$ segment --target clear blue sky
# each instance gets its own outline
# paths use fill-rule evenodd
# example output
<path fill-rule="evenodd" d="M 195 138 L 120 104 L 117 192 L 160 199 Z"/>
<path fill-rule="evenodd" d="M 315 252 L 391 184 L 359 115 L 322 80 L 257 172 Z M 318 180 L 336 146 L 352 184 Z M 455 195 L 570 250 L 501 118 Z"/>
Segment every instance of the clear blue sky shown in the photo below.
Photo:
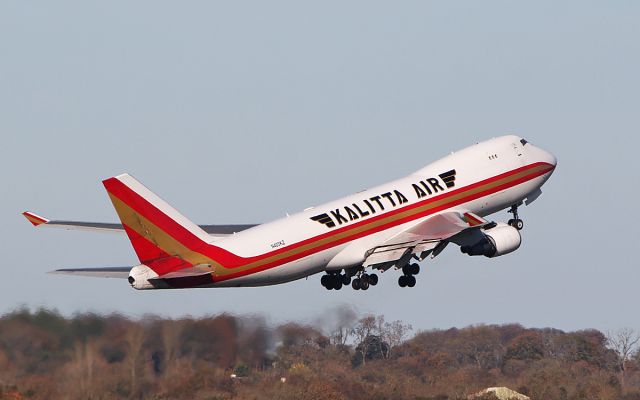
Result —
<path fill-rule="evenodd" d="M 640 175 L 635 153 L 640 146 L 640 3 L 635 1 L 445 2 L 144 2 L 42 2 L 4 1 L 0 7 L 0 147 L 2 275 L 0 314 L 21 305 L 53 307 L 68 315 L 78 311 L 120 312 L 135 316 L 150 312 L 170 316 L 218 313 L 263 314 L 274 320 L 312 320 L 343 303 L 363 312 L 383 313 L 388 319 L 402 319 L 422 329 L 484 323 L 519 322 L 527 326 L 550 326 L 570 330 L 591 327 L 607 330 L 627 326 L 640 329 L 638 313 L 640 267 L 637 254 L 640 221 L 637 208 Z M 513 132 L 556 154 L 560 162 L 542 197 L 521 212 L 526 224 L 523 247 L 516 253 L 499 259 L 468 258 L 452 247 L 435 260 L 424 264 L 415 289 L 399 289 L 396 272 L 383 273 L 380 285 L 366 292 L 347 290 L 328 292 L 320 286 L 319 275 L 289 284 L 266 288 L 136 292 L 125 281 L 55 276 L 44 273 L 58 267 L 130 265 L 137 261 L 125 236 L 34 229 L 18 214 L 26 208 L 54 218 L 116 222 L 116 217 L 100 180 L 127 171 L 198 223 L 264 222 L 405 175 L 457 148 Z"/>

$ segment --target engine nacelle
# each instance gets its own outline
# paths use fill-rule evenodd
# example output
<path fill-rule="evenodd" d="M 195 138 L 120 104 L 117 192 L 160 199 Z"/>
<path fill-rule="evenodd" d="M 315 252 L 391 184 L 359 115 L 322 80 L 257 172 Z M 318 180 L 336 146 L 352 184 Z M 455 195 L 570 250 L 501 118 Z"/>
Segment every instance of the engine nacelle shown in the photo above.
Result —
<path fill-rule="evenodd" d="M 483 255 L 490 258 L 496 257 L 510 253 L 516 250 L 520 247 L 522 239 L 519 230 L 511 226 L 504 223 L 499 223 L 494 227 L 483 232 L 485 236 L 482 240 L 472 245 L 461 246 L 461 251 L 465 254 L 473 256 Z"/>
<path fill-rule="evenodd" d="M 156 289 L 157 287 L 152 284 L 147 280 L 158 277 L 158 274 L 146 265 L 142 264 L 132 268 L 129 274 L 128 280 L 132 287 L 139 290 L 146 289 Z"/>

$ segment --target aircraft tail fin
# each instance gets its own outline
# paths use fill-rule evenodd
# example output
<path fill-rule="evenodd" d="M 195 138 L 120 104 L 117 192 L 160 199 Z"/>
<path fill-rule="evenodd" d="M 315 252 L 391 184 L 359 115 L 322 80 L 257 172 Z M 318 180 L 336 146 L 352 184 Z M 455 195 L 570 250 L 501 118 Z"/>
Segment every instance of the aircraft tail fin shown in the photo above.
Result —
<path fill-rule="evenodd" d="M 160 275 L 187 268 L 200 264 L 210 264 L 210 260 L 194 250 L 205 246 L 212 241 L 212 237 L 127 173 L 103 181 L 114 207 L 141 263 L 148 266 Z"/>

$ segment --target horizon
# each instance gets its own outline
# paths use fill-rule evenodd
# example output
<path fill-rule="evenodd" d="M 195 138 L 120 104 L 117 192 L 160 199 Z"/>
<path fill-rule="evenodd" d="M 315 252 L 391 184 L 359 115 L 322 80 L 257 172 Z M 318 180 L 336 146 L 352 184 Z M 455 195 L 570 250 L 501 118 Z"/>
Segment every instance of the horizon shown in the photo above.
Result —
<path fill-rule="evenodd" d="M 339 312 L 345 312 L 349 314 L 351 320 L 355 322 L 366 317 L 382 317 L 388 322 L 394 322 L 385 318 L 384 314 L 364 313 L 344 305 L 331 308 L 307 319 L 285 319 L 281 320 L 272 318 L 268 313 L 254 313 L 238 314 L 226 311 L 216 313 L 192 315 L 188 314 L 169 316 L 152 312 L 136 315 L 122 313 L 116 310 L 109 312 L 97 312 L 89 310 L 83 311 L 75 311 L 70 314 L 63 313 L 54 308 L 47 308 L 46 306 L 32 307 L 25 305 L 20 305 L 0 315 L 0 319 L 26 312 L 32 315 L 41 312 L 55 314 L 67 320 L 93 316 L 100 318 L 119 317 L 135 322 L 139 322 L 159 320 L 175 321 L 186 320 L 199 320 L 210 319 L 222 316 L 227 316 L 243 320 L 249 320 L 263 322 L 267 327 L 272 328 L 289 324 L 294 324 L 311 327 L 322 331 L 328 334 L 329 332 L 325 330 L 327 319 L 333 318 L 330 313 Z M 588 327 L 572 330 L 566 330 L 551 326 L 528 326 L 516 321 L 511 322 L 491 323 L 478 322 L 460 326 L 417 328 L 410 324 L 410 338 L 422 332 L 428 332 L 447 331 L 453 329 L 460 330 L 479 327 L 495 327 L 518 326 L 528 330 L 552 330 L 567 333 L 576 333 L 588 331 L 597 331 L 607 335 L 626 329 L 632 329 L 635 333 L 635 329 L 625 326 L 615 330 L 603 330 Z M 405 323 L 402 320 L 394 320 Z"/>

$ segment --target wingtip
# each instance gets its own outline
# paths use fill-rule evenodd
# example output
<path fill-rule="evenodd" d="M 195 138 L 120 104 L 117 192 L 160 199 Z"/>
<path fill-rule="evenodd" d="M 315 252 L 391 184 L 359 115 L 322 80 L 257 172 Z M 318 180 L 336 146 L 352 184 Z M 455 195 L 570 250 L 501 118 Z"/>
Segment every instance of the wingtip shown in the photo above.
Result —
<path fill-rule="evenodd" d="M 27 211 L 26 211 L 21 214 L 32 224 L 32 225 L 37 227 L 37 226 L 48 223 L 50 220 L 31 212 Z"/>

